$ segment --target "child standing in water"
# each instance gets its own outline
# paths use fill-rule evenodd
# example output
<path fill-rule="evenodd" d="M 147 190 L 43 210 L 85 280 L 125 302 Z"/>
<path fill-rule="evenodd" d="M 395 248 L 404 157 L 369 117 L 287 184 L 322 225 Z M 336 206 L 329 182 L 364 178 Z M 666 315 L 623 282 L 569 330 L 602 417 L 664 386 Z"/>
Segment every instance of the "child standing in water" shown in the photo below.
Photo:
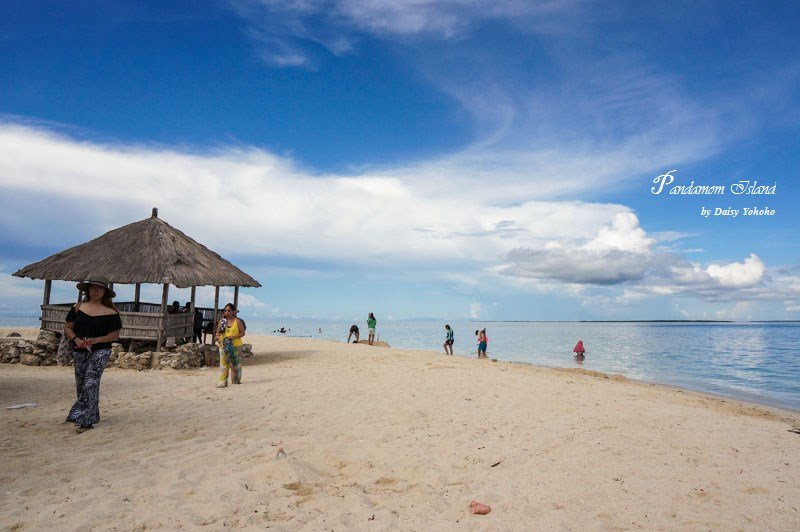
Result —
<path fill-rule="evenodd" d="M 572 351 L 575 353 L 575 357 L 580 359 L 584 358 L 585 354 L 585 348 L 584 348 L 582 340 L 579 340 Z"/>
<path fill-rule="evenodd" d="M 478 358 L 487 358 L 486 352 L 488 343 L 488 339 L 487 337 L 485 328 L 479 331 L 476 331 L 478 346 Z"/>

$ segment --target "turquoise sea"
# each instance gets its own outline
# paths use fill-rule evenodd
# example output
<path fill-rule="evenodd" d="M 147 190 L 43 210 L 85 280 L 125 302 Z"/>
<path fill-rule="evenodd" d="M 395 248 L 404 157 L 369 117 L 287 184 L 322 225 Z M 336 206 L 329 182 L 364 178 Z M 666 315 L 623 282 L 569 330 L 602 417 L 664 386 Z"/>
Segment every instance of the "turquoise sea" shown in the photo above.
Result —
<path fill-rule="evenodd" d="M 800 410 L 800 323 L 789 322 L 775 323 L 541 322 L 493 322 L 458 321 L 449 323 L 455 332 L 455 352 L 457 356 L 476 356 L 475 329 L 486 328 L 489 339 L 488 355 L 492 358 L 553 367 L 579 367 L 611 374 L 618 373 L 629 378 L 717 394 L 764 405 Z M 381 321 L 378 315 L 378 338 L 397 348 L 441 351 L 445 336 L 444 322 L 435 320 Z M 302 319 L 267 319 L 249 318 L 243 313 L 249 332 L 280 335 L 276 332 L 281 326 L 290 329 L 287 336 L 304 336 L 345 341 L 351 322 Z M 38 326 L 37 317 L 0 317 L 0 326 Z M 583 340 L 587 352 L 585 360 L 580 364 L 573 359 L 572 349 L 578 340 Z M 365 339 L 366 323 L 357 323 Z"/>

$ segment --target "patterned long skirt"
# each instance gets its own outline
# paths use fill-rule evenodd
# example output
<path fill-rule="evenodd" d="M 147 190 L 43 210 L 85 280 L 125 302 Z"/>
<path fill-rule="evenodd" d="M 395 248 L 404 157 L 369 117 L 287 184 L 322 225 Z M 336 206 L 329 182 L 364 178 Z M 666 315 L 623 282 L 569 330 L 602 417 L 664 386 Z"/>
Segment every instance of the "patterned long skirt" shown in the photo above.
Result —
<path fill-rule="evenodd" d="M 74 364 L 77 398 L 68 415 L 67 421 L 78 423 L 82 426 L 92 425 L 100 420 L 99 409 L 99 400 L 100 380 L 111 353 L 110 349 L 99 349 L 92 352 L 74 350 Z"/>
<path fill-rule="evenodd" d="M 241 346 L 234 346 L 229 342 L 224 342 L 220 349 L 220 365 L 221 371 L 218 380 L 217 387 L 226 387 L 228 384 L 228 375 L 230 374 L 231 384 L 241 384 L 242 371 L 241 358 Z"/>

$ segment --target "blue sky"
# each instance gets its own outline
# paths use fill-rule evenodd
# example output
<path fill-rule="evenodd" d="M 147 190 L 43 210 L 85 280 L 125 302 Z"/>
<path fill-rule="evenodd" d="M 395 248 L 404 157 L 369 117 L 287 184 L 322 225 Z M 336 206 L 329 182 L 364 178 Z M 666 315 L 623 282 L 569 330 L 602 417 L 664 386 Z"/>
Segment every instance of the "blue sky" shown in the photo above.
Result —
<path fill-rule="evenodd" d="M 635 2 L 417 0 L 413 2 L 366 0 L 327 1 L 235 0 L 212 2 L 10 2 L 0 4 L 0 279 L 0 313 L 36 313 L 44 282 L 11 277 L 18 268 L 148 215 L 156 205 L 162 218 L 259 278 L 264 288 L 244 291 L 243 315 L 357 319 L 372 311 L 382 318 L 501 319 L 800 319 L 800 242 L 796 209 L 800 110 L 800 8 L 794 2 L 675 2 L 665 5 Z M 673 170 L 674 185 L 723 185 L 724 195 L 651 194 L 654 178 Z M 773 195 L 732 195 L 729 186 L 743 180 L 776 187 Z M 700 215 L 702 207 L 740 210 L 739 217 Z M 56 299 L 72 298 L 71 284 L 56 283 Z M 744 216 L 744 207 L 770 208 L 774 215 Z M 209 304 L 211 289 L 203 289 L 199 302 Z M 146 296 L 158 300 L 158 287 L 149 287 Z"/>

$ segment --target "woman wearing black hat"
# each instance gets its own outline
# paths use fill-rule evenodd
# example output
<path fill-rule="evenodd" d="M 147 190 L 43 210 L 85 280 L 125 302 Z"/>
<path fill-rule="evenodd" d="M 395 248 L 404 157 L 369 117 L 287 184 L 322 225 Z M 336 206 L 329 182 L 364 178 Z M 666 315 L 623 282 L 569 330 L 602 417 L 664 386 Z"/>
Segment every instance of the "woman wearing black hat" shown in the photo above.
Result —
<path fill-rule="evenodd" d="M 119 333 L 122 327 L 120 316 L 112 301 L 115 294 L 105 279 L 97 279 L 77 284 L 77 288 L 87 293 L 84 301 L 75 305 L 67 315 L 64 333 L 73 346 L 77 399 L 70 411 L 67 420 L 78 425 L 77 431 L 81 433 L 93 428 L 93 424 L 99 422 L 99 394 L 100 380 L 111 351 L 111 343 L 119 339 Z"/>

